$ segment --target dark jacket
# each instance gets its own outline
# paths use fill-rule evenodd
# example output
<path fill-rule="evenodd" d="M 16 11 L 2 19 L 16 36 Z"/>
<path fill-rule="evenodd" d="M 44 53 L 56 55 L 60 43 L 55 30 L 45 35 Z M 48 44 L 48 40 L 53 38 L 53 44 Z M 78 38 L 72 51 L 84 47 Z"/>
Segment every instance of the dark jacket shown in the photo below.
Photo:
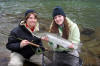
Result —
<path fill-rule="evenodd" d="M 19 25 L 19 26 L 12 30 L 8 39 L 8 43 L 7 43 L 6 47 L 13 52 L 16 52 L 20 54 L 25 58 L 29 59 L 34 53 L 35 55 L 35 52 L 37 48 L 31 45 L 24 46 L 23 48 L 20 48 L 20 42 L 23 40 L 27 40 L 34 43 L 39 45 L 42 46 L 42 44 L 41 39 L 38 38 L 34 36 L 32 36 L 31 32 L 23 25 Z"/>

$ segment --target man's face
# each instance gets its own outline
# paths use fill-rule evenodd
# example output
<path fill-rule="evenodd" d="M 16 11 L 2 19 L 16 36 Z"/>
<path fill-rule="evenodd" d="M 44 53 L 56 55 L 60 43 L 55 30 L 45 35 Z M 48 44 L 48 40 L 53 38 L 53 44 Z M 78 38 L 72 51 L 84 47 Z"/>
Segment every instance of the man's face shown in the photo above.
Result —
<path fill-rule="evenodd" d="M 27 24 L 30 28 L 35 27 L 37 20 L 37 19 L 34 14 L 30 14 L 30 15 L 26 22 Z"/>

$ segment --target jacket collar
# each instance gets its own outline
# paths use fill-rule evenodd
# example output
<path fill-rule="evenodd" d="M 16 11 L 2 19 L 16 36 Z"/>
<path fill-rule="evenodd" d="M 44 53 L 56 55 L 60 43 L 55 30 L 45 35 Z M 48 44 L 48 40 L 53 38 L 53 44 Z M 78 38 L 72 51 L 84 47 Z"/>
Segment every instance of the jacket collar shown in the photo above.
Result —
<path fill-rule="evenodd" d="M 19 25 L 21 26 L 25 26 L 30 32 L 32 32 L 30 28 L 27 27 L 25 21 L 21 21 Z M 39 31 L 39 23 L 37 21 L 35 28 L 34 27 L 34 32 Z"/>

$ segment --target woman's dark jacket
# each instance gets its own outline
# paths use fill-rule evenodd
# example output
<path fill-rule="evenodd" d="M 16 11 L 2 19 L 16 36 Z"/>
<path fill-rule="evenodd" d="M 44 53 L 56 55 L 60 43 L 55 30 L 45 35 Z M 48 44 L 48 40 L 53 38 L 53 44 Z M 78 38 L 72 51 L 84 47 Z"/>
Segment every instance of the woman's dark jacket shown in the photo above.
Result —
<path fill-rule="evenodd" d="M 23 48 L 20 48 L 20 42 L 23 40 L 27 40 L 34 43 L 39 45 L 42 46 L 42 44 L 41 39 L 38 38 L 34 36 L 32 36 L 31 32 L 23 25 L 19 25 L 19 26 L 12 30 L 8 39 L 8 43 L 7 43 L 6 47 L 13 52 L 16 52 L 22 55 L 23 57 L 28 59 L 29 58 L 34 54 L 35 54 L 35 52 L 37 48 L 31 45 L 24 46 Z"/>

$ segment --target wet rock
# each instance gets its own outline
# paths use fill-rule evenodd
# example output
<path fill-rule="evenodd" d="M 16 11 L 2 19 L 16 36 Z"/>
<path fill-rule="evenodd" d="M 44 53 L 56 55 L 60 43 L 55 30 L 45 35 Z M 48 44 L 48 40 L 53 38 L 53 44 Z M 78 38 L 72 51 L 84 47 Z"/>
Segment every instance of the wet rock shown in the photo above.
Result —
<path fill-rule="evenodd" d="M 82 35 L 81 33 L 80 38 L 82 43 L 86 42 L 91 40 L 92 39 L 88 36 L 86 35 Z"/>
<path fill-rule="evenodd" d="M 97 59 L 94 55 L 93 57 L 90 53 L 89 55 L 89 52 L 83 52 L 85 53 L 81 53 L 80 56 L 83 62 L 83 65 L 81 66 L 100 66 L 99 63 L 100 63 L 99 59 Z"/>
<path fill-rule="evenodd" d="M 7 66 L 7 65 L 9 61 L 10 51 L 7 50 L 5 46 L 1 46 L 0 44 L 0 66 Z"/>
<path fill-rule="evenodd" d="M 97 27 L 95 30 L 95 36 L 97 40 L 100 40 L 100 27 Z"/>
<path fill-rule="evenodd" d="M 81 54 L 80 55 L 84 63 L 83 66 L 87 66 L 91 65 L 98 66 L 100 65 L 99 62 L 100 64 L 100 57 L 99 59 L 100 51 L 100 41 L 99 41 L 95 39 L 85 42 L 84 43 L 81 49 Z M 95 63 L 96 63 L 96 64 L 95 65 Z"/>
<path fill-rule="evenodd" d="M 1 58 L 0 59 L 0 66 L 7 66 L 8 64 L 9 58 L 7 57 L 3 57 Z"/>
<path fill-rule="evenodd" d="M 81 34 L 88 35 L 88 36 L 92 35 L 95 31 L 93 29 L 87 28 L 83 28 L 83 31 L 81 31 Z"/>
<path fill-rule="evenodd" d="M 95 47 L 100 46 L 99 43 L 100 45 L 100 41 L 98 41 L 94 39 L 86 42 L 84 42 L 84 46 L 89 47 L 87 48 L 91 48 Z"/>
<path fill-rule="evenodd" d="M 85 42 L 95 39 L 95 34 L 94 36 L 95 30 L 90 28 L 85 28 L 81 26 L 79 27 L 80 31 L 80 38 L 82 42 Z"/>

